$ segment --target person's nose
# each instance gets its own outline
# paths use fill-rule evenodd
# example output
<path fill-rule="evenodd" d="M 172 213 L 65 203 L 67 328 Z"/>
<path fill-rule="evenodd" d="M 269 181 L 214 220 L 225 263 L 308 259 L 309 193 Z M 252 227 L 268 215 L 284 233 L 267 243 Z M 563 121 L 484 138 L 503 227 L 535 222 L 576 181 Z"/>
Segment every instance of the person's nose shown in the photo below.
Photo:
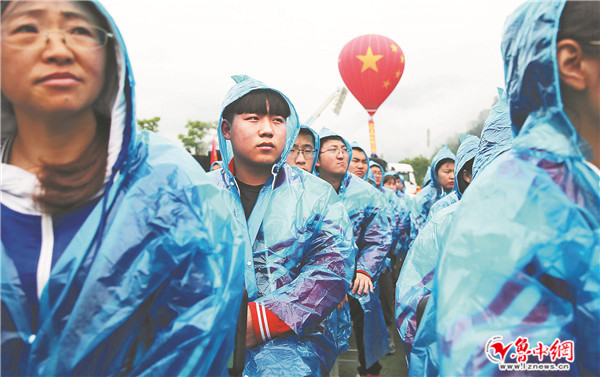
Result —
<path fill-rule="evenodd" d="M 264 116 L 260 118 L 259 123 L 259 134 L 260 136 L 271 137 L 274 135 L 273 126 L 272 120 L 267 116 Z"/>
<path fill-rule="evenodd" d="M 297 165 L 298 164 L 302 164 L 302 165 L 306 163 L 306 159 L 304 157 L 303 153 L 300 151 L 296 157 L 295 161 Z"/>
<path fill-rule="evenodd" d="M 46 40 L 43 52 L 43 58 L 45 62 L 55 63 L 61 65 L 71 63 L 74 59 L 74 54 L 72 49 L 67 44 L 64 32 L 60 31 L 46 31 Z"/>

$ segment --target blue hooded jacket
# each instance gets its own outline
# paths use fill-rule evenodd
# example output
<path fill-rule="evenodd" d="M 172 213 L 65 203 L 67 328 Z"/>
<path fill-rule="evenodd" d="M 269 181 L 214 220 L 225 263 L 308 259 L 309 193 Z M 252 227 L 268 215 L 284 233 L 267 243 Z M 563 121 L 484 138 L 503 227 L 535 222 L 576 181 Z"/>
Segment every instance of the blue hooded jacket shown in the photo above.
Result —
<path fill-rule="evenodd" d="M 286 142 L 281 158 L 273 165 L 272 174 L 261 190 L 250 217 L 246 220 L 235 179 L 228 166 L 233 156 L 231 142 L 225 139 L 220 127 L 218 133 L 225 168 L 208 174 L 216 185 L 225 189 L 233 206 L 236 221 L 251 246 L 245 257 L 245 284 L 249 300 L 269 310 L 290 327 L 293 332 L 272 339 L 247 350 L 244 375 L 320 375 L 328 372 L 337 357 L 336 326 L 324 321 L 344 297 L 352 279 L 352 259 L 355 253 L 350 221 L 342 203 L 330 185 L 315 176 L 300 169 L 290 167 L 285 161 L 299 130 L 297 114 L 291 102 L 281 93 L 288 103 L 291 114 L 286 120 Z M 273 89 L 247 76 L 233 76 L 236 83 L 229 91 L 223 104 L 223 108 L 255 89 Z"/>
<path fill-rule="evenodd" d="M 477 152 L 480 139 L 472 135 L 467 134 L 461 135 L 460 139 L 461 143 L 457 151 L 454 172 L 454 190 L 450 193 L 435 203 L 431 208 L 428 217 L 429 218 L 437 211 L 450 205 L 460 200 L 462 193 L 459 186 L 459 173 L 466 163 L 474 158 Z"/>
<path fill-rule="evenodd" d="M 103 376 L 210 375 L 226 375 L 228 359 L 233 350 L 233 342 L 242 294 L 242 258 L 247 245 L 235 230 L 231 209 L 222 192 L 211 184 L 199 164 L 184 150 L 152 132 L 136 130 L 134 83 L 132 72 L 123 41 L 112 19 L 100 5 L 96 4 L 98 10 L 109 26 L 117 59 L 106 63 L 117 68 L 115 76 L 107 76 L 107 89 L 98 101 L 96 110 L 110 119 L 107 168 L 103 189 L 85 208 L 60 216 L 39 212 L 32 199 L 38 184 L 36 176 L 13 165 L 2 163 L 2 248 L 1 280 L 2 330 L 2 375 L 52 376 L 81 375 Z M 40 280 L 41 274 L 34 275 L 33 295 L 29 295 L 29 280 L 23 280 L 19 268 L 24 262 L 35 269 L 47 267 L 47 279 Z M 14 114 L 2 113 L 2 138 L 17 132 Z M 36 266 L 38 258 L 47 258 Z"/>
<path fill-rule="evenodd" d="M 388 201 L 391 212 L 391 215 L 394 221 L 392 229 L 392 254 L 399 258 L 404 258 L 407 251 L 407 243 L 410 233 L 410 213 L 407 208 L 403 199 L 398 196 L 395 191 L 389 189 L 382 186 L 380 190 L 384 193 L 384 198 Z M 386 176 L 391 176 L 395 178 L 399 176 L 399 174 L 392 172 L 385 172 L 382 181 L 382 183 Z"/>
<path fill-rule="evenodd" d="M 397 283 L 396 292 L 396 317 L 398 329 L 409 361 L 409 376 L 426 376 L 438 374 L 437 344 L 435 340 L 435 316 L 433 300 L 429 300 L 417 332 L 416 316 L 417 306 L 422 299 L 434 291 L 435 273 L 441 250 L 444 244 L 447 233 L 454 220 L 454 214 L 460 203 L 456 202 L 435 212 L 420 233 L 409 252 Z M 475 159 L 479 159 L 481 165 L 488 164 L 489 160 L 495 158 L 510 146 L 511 134 L 511 126 L 506 95 L 501 95 L 498 102 L 494 105 L 483 127 L 481 140 L 477 148 Z M 457 154 L 457 160 L 462 161 L 460 148 Z M 477 171 L 473 175 L 473 180 L 476 179 Z"/>
<path fill-rule="evenodd" d="M 425 223 L 431 207 L 436 202 L 446 194 L 437 177 L 436 170 L 439 163 L 446 159 L 455 160 L 455 156 L 445 144 L 436 154 L 433 158 L 430 166 L 428 172 L 431 182 L 430 184 L 424 183 L 423 189 L 413 197 L 406 201 L 411 212 L 411 240 L 414 240 Z M 426 175 L 425 181 L 428 179 Z"/>
<path fill-rule="evenodd" d="M 352 223 L 354 238 L 357 249 L 355 271 L 360 271 L 368 275 L 377 289 L 373 293 L 369 293 L 362 296 L 352 295 L 360 302 L 365 314 L 364 327 L 365 355 L 367 368 L 389 352 L 389 346 L 384 318 L 378 294 L 378 278 L 385 264 L 385 259 L 392 241 L 391 234 L 392 219 L 390 218 L 386 200 L 378 190 L 357 176 L 346 171 L 339 190 L 339 196 L 343 202 Z M 343 137 L 331 130 L 324 128 L 319 133 L 321 141 L 327 137 L 339 137 L 346 145 L 349 151 L 349 161 L 352 156 L 350 144 Z M 342 310 L 348 310 L 348 304 L 346 304 Z M 345 327 L 350 331 L 350 322 Z"/>
<path fill-rule="evenodd" d="M 570 340 L 575 357 L 571 363 L 562 356 L 554 362 L 569 364 L 571 375 L 599 375 L 600 329 L 600 199 L 598 170 L 586 161 L 584 142 L 565 113 L 562 101 L 556 58 L 557 34 L 564 2 L 525 2 L 507 20 L 502 44 L 506 83 L 514 136 L 512 149 L 498 157 L 479 174 L 461 201 L 438 266 L 437 331 L 441 375 L 500 375 L 498 362 L 515 363 L 515 345 L 519 337 L 527 339 L 529 349 L 561 343 L 568 350 Z M 539 362 L 538 356 L 526 355 L 528 362 Z M 504 359 L 496 350 L 507 349 Z M 552 362 L 549 355 L 544 355 L 543 362 Z"/>

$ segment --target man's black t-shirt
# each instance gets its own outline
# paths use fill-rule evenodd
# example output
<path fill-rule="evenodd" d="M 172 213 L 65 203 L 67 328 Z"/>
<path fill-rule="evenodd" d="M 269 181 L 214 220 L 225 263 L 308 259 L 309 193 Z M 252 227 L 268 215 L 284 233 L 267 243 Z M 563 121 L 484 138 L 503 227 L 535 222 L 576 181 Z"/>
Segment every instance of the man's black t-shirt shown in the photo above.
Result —
<path fill-rule="evenodd" d="M 241 200 L 245 215 L 247 221 L 249 217 L 257 200 L 259 194 L 263 186 L 264 185 L 258 185 L 254 186 L 246 184 L 240 180 L 236 178 L 237 183 L 239 188 Z"/>

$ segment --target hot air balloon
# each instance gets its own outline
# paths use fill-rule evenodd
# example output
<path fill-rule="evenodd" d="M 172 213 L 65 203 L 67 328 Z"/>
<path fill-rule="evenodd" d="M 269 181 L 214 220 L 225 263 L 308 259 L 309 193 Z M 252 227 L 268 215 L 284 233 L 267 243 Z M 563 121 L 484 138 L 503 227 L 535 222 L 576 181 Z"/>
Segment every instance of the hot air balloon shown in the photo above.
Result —
<path fill-rule="evenodd" d="M 400 47 L 391 39 L 380 35 L 370 34 L 354 38 L 344 46 L 339 56 L 338 63 L 339 70 L 345 85 L 366 110 L 369 115 L 369 126 L 371 149 L 371 153 L 376 153 L 376 149 L 373 117 L 376 111 L 397 85 L 404 71 L 405 61 L 404 55 Z"/>

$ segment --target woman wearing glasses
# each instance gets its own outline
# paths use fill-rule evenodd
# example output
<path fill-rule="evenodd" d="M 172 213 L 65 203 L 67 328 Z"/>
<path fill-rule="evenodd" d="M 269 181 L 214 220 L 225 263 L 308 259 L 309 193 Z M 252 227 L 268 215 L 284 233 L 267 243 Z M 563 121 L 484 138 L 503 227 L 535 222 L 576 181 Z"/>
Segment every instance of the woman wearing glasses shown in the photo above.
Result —
<path fill-rule="evenodd" d="M 2 182 L 1 233 L 2 375 L 137 375 L 222 374 L 229 356 L 242 290 L 241 264 L 236 263 L 245 246 L 232 227 L 229 208 L 218 190 L 210 185 L 191 156 L 154 134 L 135 131 L 133 77 L 123 42 L 111 19 L 99 5 L 89 2 L 2 2 Z"/>

